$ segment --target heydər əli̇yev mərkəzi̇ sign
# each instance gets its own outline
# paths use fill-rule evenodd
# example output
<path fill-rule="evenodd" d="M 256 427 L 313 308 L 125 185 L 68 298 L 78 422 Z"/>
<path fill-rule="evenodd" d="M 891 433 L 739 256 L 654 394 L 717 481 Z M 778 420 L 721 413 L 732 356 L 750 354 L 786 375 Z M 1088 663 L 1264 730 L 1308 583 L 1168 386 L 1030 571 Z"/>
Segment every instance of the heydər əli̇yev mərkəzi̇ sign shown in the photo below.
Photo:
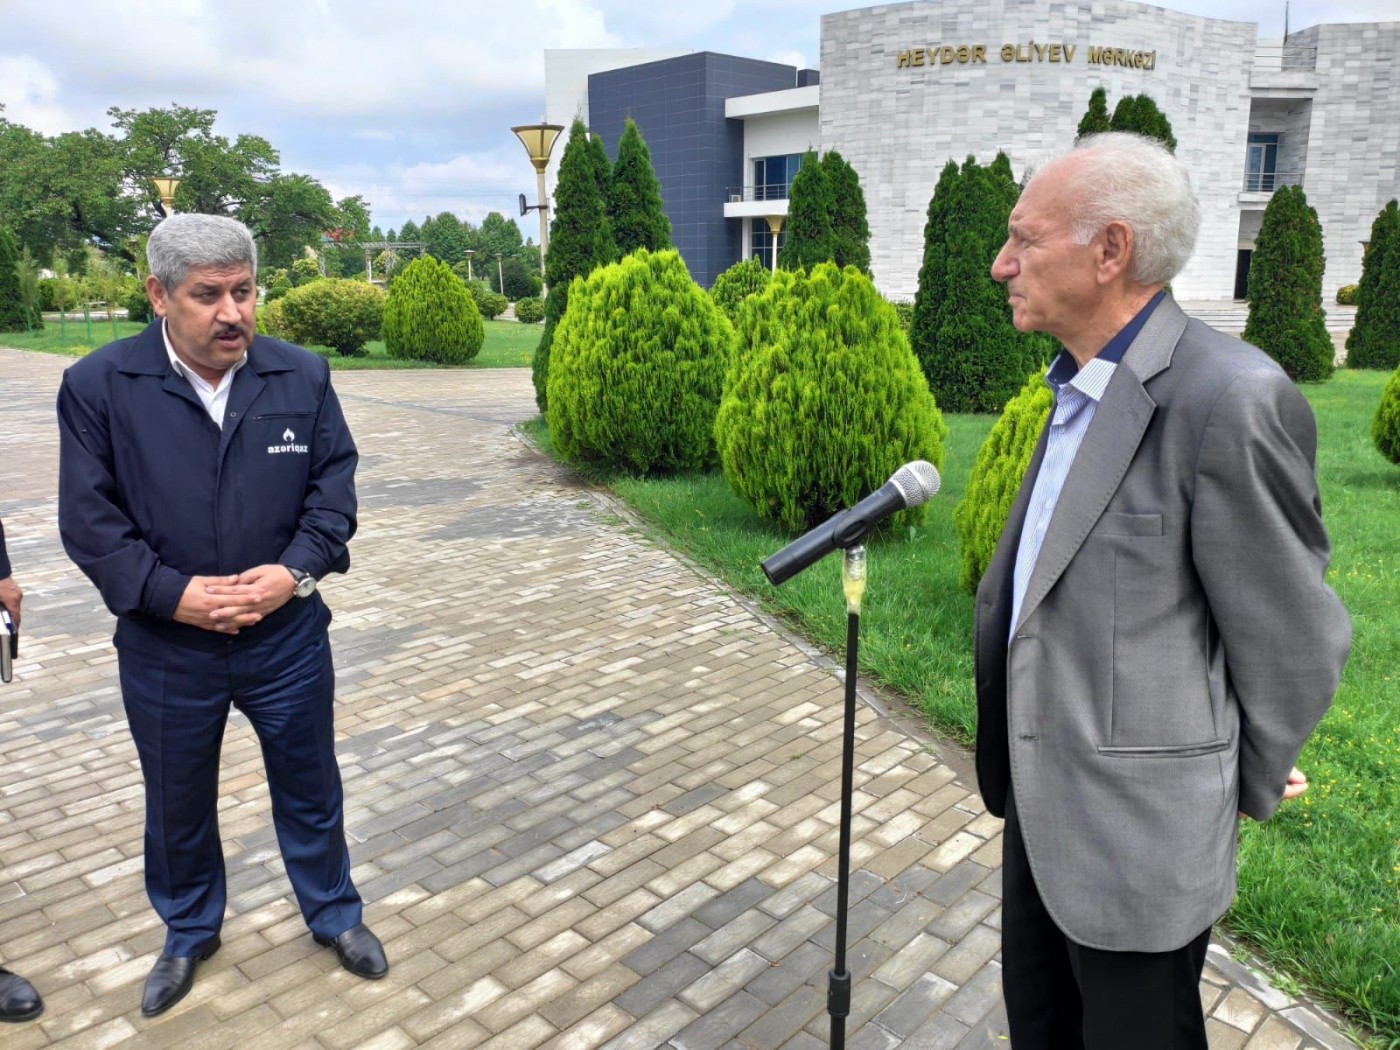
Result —
<path fill-rule="evenodd" d="M 1008 43 L 1001 46 L 999 54 L 1002 63 L 1029 63 L 1044 62 L 1070 64 L 1082 52 L 1089 64 L 1128 67 L 1147 71 L 1156 69 L 1157 50 L 1150 51 L 1094 46 L 1085 49 L 1073 44 L 1056 43 L 1044 44 L 1031 41 L 1024 43 Z M 962 44 L 958 45 L 933 45 L 899 50 L 896 56 L 897 68 L 961 64 L 987 64 L 988 46 L 984 44 Z"/>

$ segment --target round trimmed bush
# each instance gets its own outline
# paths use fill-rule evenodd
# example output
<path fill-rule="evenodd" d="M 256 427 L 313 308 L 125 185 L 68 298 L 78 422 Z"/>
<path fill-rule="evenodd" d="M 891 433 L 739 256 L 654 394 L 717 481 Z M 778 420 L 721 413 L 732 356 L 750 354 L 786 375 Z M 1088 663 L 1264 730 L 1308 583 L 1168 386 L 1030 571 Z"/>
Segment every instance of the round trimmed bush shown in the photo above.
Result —
<path fill-rule="evenodd" d="M 705 292 L 696 285 L 675 249 L 652 253 L 643 248 L 619 262 L 596 269 L 585 278 L 575 278 L 568 291 L 568 308 L 554 331 L 547 381 L 547 419 L 553 445 L 571 462 L 589 462 L 640 473 L 667 473 L 710 466 L 715 462 L 714 423 L 733 340 L 733 328 Z"/>
<path fill-rule="evenodd" d="M 1386 385 L 1372 425 L 1372 435 L 1376 448 L 1391 462 L 1400 466 L 1400 368 L 1398 368 Z"/>
<path fill-rule="evenodd" d="M 274 335 L 280 330 L 282 337 L 303 345 L 329 346 L 342 356 L 354 356 L 360 353 L 366 343 L 379 337 L 385 310 L 385 294 L 382 289 L 361 281 L 335 278 L 313 281 L 293 289 L 264 309 L 279 308 L 277 325 L 274 330 L 270 316 L 265 322 Z"/>
<path fill-rule="evenodd" d="M 290 338 L 286 330 L 286 322 L 284 314 L 285 304 L 283 298 L 266 302 L 256 310 L 256 319 L 257 331 L 261 334 L 267 335 L 284 340 Z"/>
<path fill-rule="evenodd" d="M 1358 287 L 1356 284 L 1348 284 L 1340 287 L 1336 294 L 1336 303 L 1340 305 L 1355 305 Z"/>
<path fill-rule="evenodd" d="M 503 295 L 494 291 L 484 280 L 477 278 L 467 283 L 467 288 L 477 307 L 480 316 L 484 319 L 494 319 L 504 312 L 509 304 L 509 300 Z"/>
<path fill-rule="evenodd" d="M 1040 436 L 1054 403 L 1053 392 L 1040 373 L 1032 375 L 1020 392 L 1011 400 L 979 449 L 964 497 L 955 509 L 954 518 L 960 541 L 961 559 L 960 585 L 967 594 L 974 594 L 994 553 Z"/>
<path fill-rule="evenodd" d="M 714 301 L 724 312 L 731 323 L 736 322 L 740 306 L 748 297 L 761 293 L 767 286 L 773 275 L 758 257 L 751 257 L 735 264 L 718 276 L 709 293 Z"/>
<path fill-rule="evenodd" d="M 464 364 L 478 355 L 484 340 L 484 325 L 475 301 L 462 280 L 453 273 L 449 265 L 425 254 L 411 262 L 395 280 L 389 292 L 384 311 L 382 332 L 388 354 L 392 357 L 448 364 Z"/>
<path fill-rule="evenodd" d="M 514 312 L 517 321 L 524 323 L 533 324 L 542 321 L 544 317 L 544 305 L 541 299 L 534 297 L 522 297 L 515 302 Z"/>
<path fill-rule="evenodd" d="M 762 294 L 749 298 L 740 309 L 737 348 L 714 429 L 722 464 L 730 486 L 764 518 L 796 532 L 813 526 L 877 489 L 905 462 L 922 458 L 942 467 L 947 428 L 895 311 L 860 270 L 821 263 L 810 271 L 779 271 Z M 895 515 L 898 526 L 923 520 L 925 506 Z"/>

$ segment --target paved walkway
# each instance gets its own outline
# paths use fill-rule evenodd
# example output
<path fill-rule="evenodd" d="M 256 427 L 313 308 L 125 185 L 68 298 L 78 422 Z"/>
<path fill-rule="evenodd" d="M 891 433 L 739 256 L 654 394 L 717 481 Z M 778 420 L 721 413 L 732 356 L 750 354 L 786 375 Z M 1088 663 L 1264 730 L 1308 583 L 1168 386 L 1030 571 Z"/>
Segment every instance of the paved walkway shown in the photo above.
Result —
<path fill-rule="evenodd" d="M 236 717 L 226 737 L 220 811 L 231 889 L 223 944 L 184 1003 L 155 1021 L 139 1016 L 141 985 L 164 936 L 142 892 L 143 792 L 117 689 L 110 620 L 93 589 L 64 559 L 55 530 L 56 436 L 52 406 L 64 359 L 0 350 L 0 507 L 17 573 L 28 594 L 19 678 L 0 690 L 0 959 L 37 982 L 49 1005 L 41 1021 L 0 1031 L 5 1050 L 44 1046 L 345 1047 L 633 1048 L 801 1050 L 826 1046 L 825 988 L 832 947 L 841 687 L 834 668 L 720 586 L 640 535 L 609 503 L 521 443 L 510 427 L 534 413 L 528 371 L 339 373 L 336 382 L 361 451 L 362 518 L 350 575 L 327 581 L 339 678 L 338 724 L 354 875 L 394 965 L 384 982 L 357 981 L 312 941 L 295 910 L 275 846 L 258 750 L 245 721 Z M 939 747 L 908 718 L 888 716 L 872 701 L 860 713 L 851 928 L 855 990 L 848 1044 L 857 1050 L 1007 1046 L 998 980 L 1000 823 L 981 809 L 966 756 Z M 1215 1050 L 1349 1046 L 1311 1010 L 1263 984 L 1215 948 L 1203 987 Z"/>

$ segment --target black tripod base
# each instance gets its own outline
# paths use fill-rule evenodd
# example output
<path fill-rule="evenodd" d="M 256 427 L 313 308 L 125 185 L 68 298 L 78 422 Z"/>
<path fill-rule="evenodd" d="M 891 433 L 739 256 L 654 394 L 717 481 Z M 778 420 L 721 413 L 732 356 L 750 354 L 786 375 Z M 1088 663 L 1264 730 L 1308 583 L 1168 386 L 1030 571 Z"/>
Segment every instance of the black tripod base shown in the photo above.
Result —
<path fill-rule="evenodd" d="M 850 972 L 839 972 L 833 969 L 829 973 L 827 1011 L 831 1019 L 831 1030 L 830 1047 L 834 1050 L 840 1050 L 844 1047 L 845 1027 L 845 1020 L 850 1011 L 852 979 Z"/>

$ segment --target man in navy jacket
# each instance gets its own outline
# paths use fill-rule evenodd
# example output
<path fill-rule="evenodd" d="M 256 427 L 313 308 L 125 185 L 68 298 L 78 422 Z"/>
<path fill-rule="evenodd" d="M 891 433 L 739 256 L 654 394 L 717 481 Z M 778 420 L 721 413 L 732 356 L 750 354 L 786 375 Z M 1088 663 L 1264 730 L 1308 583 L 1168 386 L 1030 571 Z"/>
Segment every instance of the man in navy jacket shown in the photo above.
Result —
<path fill-rule="evenodd" d="M 248 716 L 263 749 L 278 842 L 302 913 L 317 943 L 334 946 L 344 967 L 360 977 L 381 978 L 388 968 L 380 942 L 362 922 L 362 903 L 352 882 L 343 825 L 343 794 L 333 746 L 333 671 L 328 632 L 330 613 L 315 587 L 322 575 L 349 568 L 347 544 L 356 529 L 355 449 L 323 360 L 303 349 L 255 334 L 256 248 L 246 227 L 223 217 L 189 214 L 166 218 L 149 237 L 147 289 L 159 319 L 142 333 L 98 350 L 66 371 L 58 397 L 60 436 L 59 525 L 65 548 L 118 619 L 115 639 L 123 700 L 146 782 L 145 874 L 148 897 L 167 927 L 165 947 L 147 980 L 141 1009 L 149 1017 L 163 1012 L 190 992 L 197 964 L 217 951 L 227 893 L 216 811 L 220 747 L 231 703 Z"/>
<path fill-rule="evenodd" d="M 9 1022 L 25 1021 L 39 1016 L 43 1010 L 43 1003 L 37 991 L 25 978 L 0 967 L 0 1021 Z M 23 593 L 14 581 L 5 544 L 3 525 L 0 522 L 0 604 L 8 613 L 15 628 L 19 626 Z M 0 633 L 0 644 L 9 644 L 9 638 Z"/>

